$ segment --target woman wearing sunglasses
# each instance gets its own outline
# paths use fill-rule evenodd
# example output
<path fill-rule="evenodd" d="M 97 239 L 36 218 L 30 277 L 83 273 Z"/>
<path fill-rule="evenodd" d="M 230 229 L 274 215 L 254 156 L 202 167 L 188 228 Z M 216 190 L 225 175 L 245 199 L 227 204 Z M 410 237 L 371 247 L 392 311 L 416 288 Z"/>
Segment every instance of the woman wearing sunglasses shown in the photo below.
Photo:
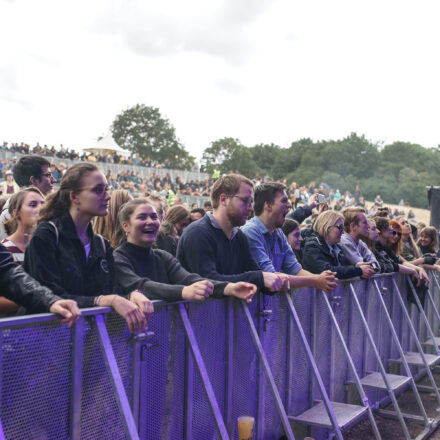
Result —
<path fill-rule="evenodd" d="M 32 237 L 25 253 L 24 269 L 42 284 L 48 287 L 58 296 L 76 300 L 80 308 L 96 306 L 110 306 L 127 321 L 131 332 L 141 331 L 146 325 L 153 312 L 153 305 L 141 292 L 132 291 L 126 298 L 120 295 L 121 291 L 115 283 L 113 251 L 107 240 L 93 232 L 91 221 L 96 216 L 104 216 L 108 214 L 108 204 L 110 199 L 106 178 L 93 163 L 79 163 L 69 168 L 62 178 L 59 189 L 48 197 L 44 206 L 41 210 L 39 224 Z"/>
<path fill-rule="evenodd" d="M 319 274 L 326 270 L 329 270 L 337 273 L 337 279 L 343 279 L 358 277 L 367 276 L 367 268 L 361 263 L 356 266 L 350 264 L 344 255 L 342 250 L 338 245 L 344 230 L 343 221 L 343 217 L 340 213 L 333 211 L 325 211 L 319 215 L 314 224 L 313 229 L 314 232 L 306 238 L 303 253 L 303 265 L 305 269 L 313 273 Z"/>

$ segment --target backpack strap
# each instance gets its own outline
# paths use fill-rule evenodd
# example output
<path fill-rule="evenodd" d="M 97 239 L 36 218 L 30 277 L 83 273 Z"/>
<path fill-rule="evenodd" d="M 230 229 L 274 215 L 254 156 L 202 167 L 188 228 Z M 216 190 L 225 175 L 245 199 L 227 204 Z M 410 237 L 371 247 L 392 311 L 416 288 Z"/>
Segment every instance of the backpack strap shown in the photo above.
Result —
<path fill-rule="evenodd" d="M 58 247 L 59 243 L 59 233 L 57 227 L 54 222 L 50 221 L 47 222 L 52 225 L 55 231 L 56 239 L 56 247 Z"/>

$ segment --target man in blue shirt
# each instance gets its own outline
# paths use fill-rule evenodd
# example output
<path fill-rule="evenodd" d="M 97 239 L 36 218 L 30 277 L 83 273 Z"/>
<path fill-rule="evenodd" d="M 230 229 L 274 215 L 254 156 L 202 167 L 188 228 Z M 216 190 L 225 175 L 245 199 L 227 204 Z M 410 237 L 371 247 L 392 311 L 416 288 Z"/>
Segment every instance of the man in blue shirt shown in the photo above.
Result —
<path fill-rule="evenodd" d="M 283 274 L 285 290 L 291 287 L 302 287 L 309 286 L 329 292 L 337 287 L 337 280 L 333 272 L 325 271 L 318 275 L 313 274 L 303 269 L 297 260 L 281 228 L 291 207 L 284 185 L 279 183 L 264 183 L 255 188 L 255 195 L 254 208 L 255 216 L 241 228 L 248 239 L 251 253 L 262 271 Z"/>

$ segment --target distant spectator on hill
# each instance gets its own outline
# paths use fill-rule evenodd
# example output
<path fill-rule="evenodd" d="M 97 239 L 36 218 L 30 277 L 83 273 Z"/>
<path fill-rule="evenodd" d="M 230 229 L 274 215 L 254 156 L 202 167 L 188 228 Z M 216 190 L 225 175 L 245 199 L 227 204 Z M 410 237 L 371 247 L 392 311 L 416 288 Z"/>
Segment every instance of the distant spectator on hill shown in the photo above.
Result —
<path fill-rule="evenodd" d="M 382 200 L 380 195 L 379 194 L 375 197 L 374 202 L 378 207 L 382 207 L 383 203 L 383 200 Z"/>
<path fill-rule="evenodd" d="M 293 210 L 287 214 L 286 218 L 289 218 L 295 220 L 300 224 L 307 218 L 311 216 L 312 214 L 313 209 L 318 206 L 317 199 L 318 194 L 313 194 L 313 195 L 309 197 L 307 205 L 298 207 L 297 209 Z"/>
<path fill-rule="evenodd" d="M 355 203 L 358 207 L 360 199 L 362 197 L 362 193 L 360 189 L 359 185 L 356 185 L 356 187 L 353 195 Z"/>

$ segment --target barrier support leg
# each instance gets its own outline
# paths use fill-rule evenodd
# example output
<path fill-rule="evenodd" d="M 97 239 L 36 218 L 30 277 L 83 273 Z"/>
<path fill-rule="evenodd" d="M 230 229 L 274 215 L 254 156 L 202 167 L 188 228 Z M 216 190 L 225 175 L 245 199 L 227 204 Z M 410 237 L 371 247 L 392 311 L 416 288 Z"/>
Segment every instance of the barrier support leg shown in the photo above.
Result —
<path fill-rule="evenodd" d="M 315 360 L 298 316 L 291 297 L 287 292 L 286 297 L 289 311 L 299 333 L 301 341 L 306 352 L 306 354 L 321 393 L 327 414 L 333 426 L 335 436 L 339 439 L 342 440 L 343 437 L 329 398 Z"/>
<path fill-rule="evenodd" d="M 418 391 L 412 374 L 409 365 L 406 360 L 403 349 L 401 345 L 395 329 L 390 315 L 386 307 L 386 305 L 382 297 L 382 292 L 381 292 L 376 280 L 373 279 L 374 290 L 379 300 L 380 305 L 384 313 L 385 319 L 387 323 L 392 336 L 393 340 L 402 359 L 403 367 L 407 376 L 411 378 L 411 387 L 414 394 L 422 416 L 425 426 L 431 425 L 431 421 L 429 420 L 421 399 Z"/>
<path fill-rule="evenodd" d="M 369 328 L 358 299 L 355 291 L 352 284 L 350 282 L 350 290 L 354 303 L 355 304 L 365 331 L 367 335 L 369 342 L 374 354 L 378 366 L 386 387 L 387 391 L 395 410 L 402 429 L 406 439 L 410 439 L 411 437 L 405 422 L 403 418 L 402 413 L 398 404 L 394 393 L 389 382 L 388 377 L 380 357 L 380 355 Z"/>
<path fill-rule="evenodd" d="M 412 322 L 405 304 L 401 296 L 400 291 L 394 278 L 392 278 L 393 287 L 401 307 L 403 313 L 408 324 L 410 331 L 414 338 L 417 349 L 421 357 L 423 363 L 425 367 L 431 384 L 436 397 L 437 402 L 440 407 L 440 395 L 434 379 L 429 365 L 426 359 L 425 354 L 423 350 Z"/>
<path fill-rule="evenodd" d="M 381 439 L 381 437 L 370 406 L 369 401 L 362 386 L 354 364 L 337 321 L 329 301 L 325 292 L 324 291 L 320 291 L 323 297 L 332 322 L 337 334 L 339 340 L 342 346 L 343 350 L 351 371 L 355 380 L 356 386 L 360 395 L 363 404 L 367 409 L 368 416 L 371 424 L 372 429 L 376 439 Z"/>
<path fill-rule="evenodd" d="M 184 328 L 186 336 L 193 358 L 195 365 L 197 369 L 204 389 L 207 397 L 208 401 L 216 426 L 219 435 L 222 440 L 229 440 L 229 436 L 216 398 L 208 374 L 197 342 L 184 304 L 179 304 L 179 312 Z"/>
<path fill-rule="evenodd" d="M 252 338 L 261 364 L 273 397 L 283 426 L 286 437 L 290 440 L 294 440 L 295 439 L 285 410 L 279 393 L 277 388 L 269 365 L 251 315 L 247 304 L 241 299 L 241 304 L 250 333 Z"/>
<path fill-rule="evenodd" d="M 139 440 L 139 436 L 137 430 L 135 422 L 129 403 L 117 364 L 105 324 L 103 315 L 97 315 L 95 318 L 98 331 L 99 340 L 104 356 L 105 363 L 109 374 L 119 410 L 123 420 L 127 436 L 131 440 Z"/>
<path fill-rule="evenodd" d="M 70 438 L 73 440 L 80 440 L 82 396 L 83 361 L 84 347 L 84 331 L 85 323 L 84 318 L 79 318 L 73 327 L 72 332 L 72 363 L 71 378 L 72 382 L 70 410 Z"/>

